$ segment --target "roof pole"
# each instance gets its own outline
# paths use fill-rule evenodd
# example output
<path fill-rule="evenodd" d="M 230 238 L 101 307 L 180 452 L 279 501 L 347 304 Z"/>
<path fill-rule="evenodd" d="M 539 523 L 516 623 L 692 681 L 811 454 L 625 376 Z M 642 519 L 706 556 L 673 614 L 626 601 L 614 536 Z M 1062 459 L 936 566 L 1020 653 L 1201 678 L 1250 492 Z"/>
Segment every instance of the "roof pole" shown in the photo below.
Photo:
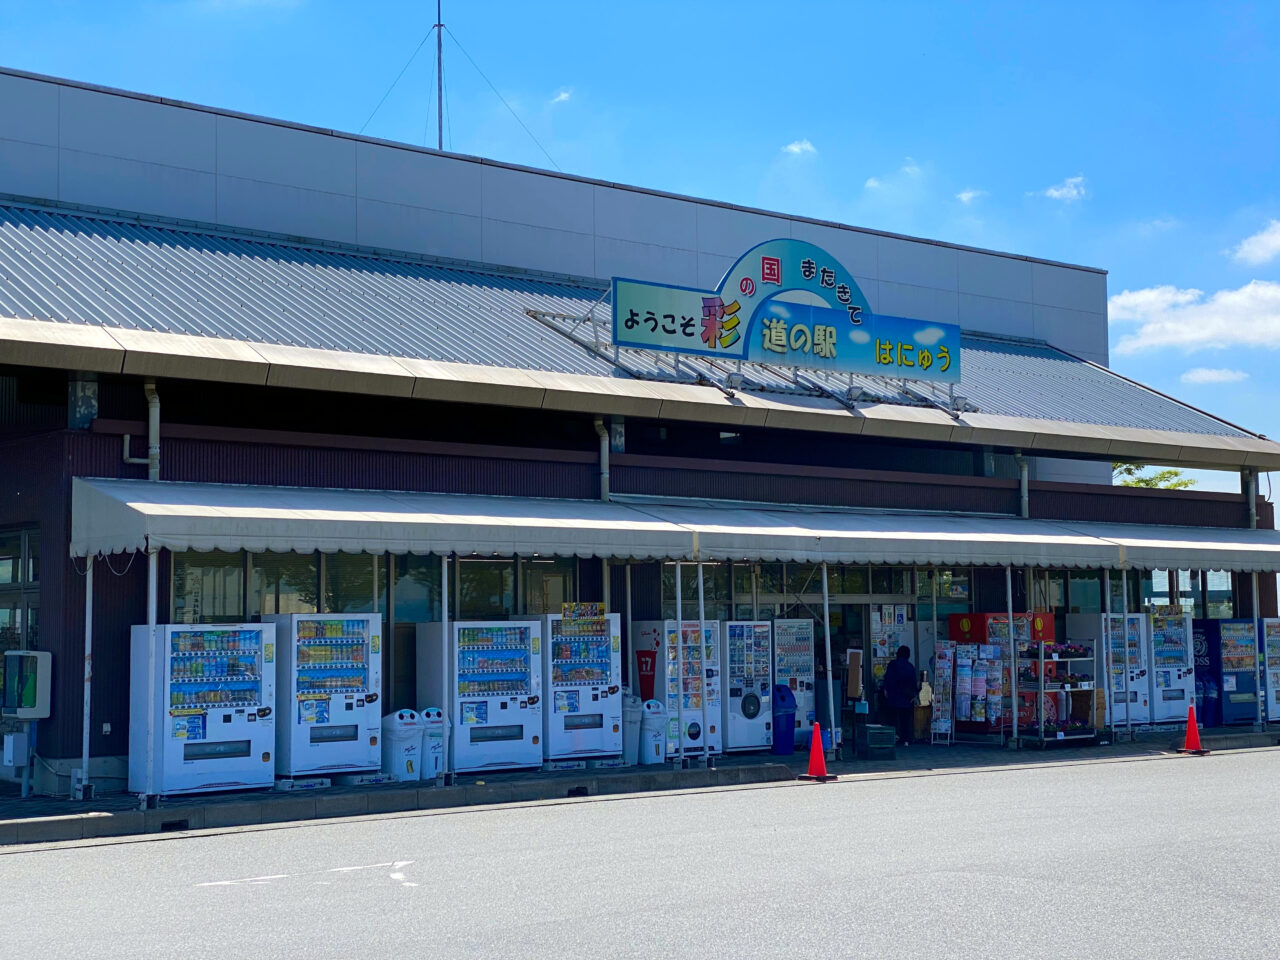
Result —
<path fill-rule="evenodd" d="M 711 766 L 710 741 L 710 733 L 707 721 L 707 702 L 709 695 L 711 668 L 708 655 L 708 633 L 705 614 L 704 579 L 704 564 L 700 561 L 697 565 L 698 587 L 698 608 L 699 622 L 698 635 L 700 669 L 702 677 L 700 686 L 701 690 L 700 699 L 704 766 Z"/>
<path fill-rule="evenodd" d="M 158 552 L 147 544 L 148 571 L 147 576 L 147 697 L 146 768 L 144 779 L 144 793 L 141 799 L 141 805 L 145 809 L 150 805 L 154 792 L 155 739 L 158 733 L 156 721 L 159 710 L 157 684 L 157 628 Z"/>
<path fill-rule="evenodd" d="M 1125 663 L 1123 675 L 1124 679 L 1124 690 L 1126 706 L 1126 728 L 1130 742 L 1134 740 L 1132 721 L 1133 704 L 1130 686 L 1130 677 L 1132 670 L 1132 659 L 1136 656 L 1139 666 L 1141 660 L 1143 639 L 1141 630 L 1137 639 L 1136 652 L 1131 652 L 1128 629 L 1127 590 L 1127 569 L 1122 569 L 1121 621 L 1122 633 L 1124 644 Z"/>
<path fill-rule="evenodd" d="M 828 572 L 828 566 L 825 560 L 822 564 L 822 584 L 826 673 L 825 677 L 828 706 L 828 729 L 834 751 L 835 741 L 835 719 L 834 696 L 832 675 L 833 671 L 830 624 L 830 614 Z M 825 746 L 820 743 L 820 748 Z"/>
<path fill-rule="evenodd" d="M 440 706 L 444 719 L 442 734 L 441 776 L 444 783 L 448 785 L 451 768 L 451 734 L 453 691 L 451 676 L 451 653 L 452 639 L 450 626 L 449 557 L 446 553 L 440 556 L 441 566 L 440 594 L 441 614 L 441 634 L 440 665 L 443 687 Z"/>
<path fill-rule="evenodd" d="M 685 648 L 683 630 L 682 584 L 681 580 L 682 564 L 678 559 L 675 564 L 675 645 L 675 669 L 677 673 L 677 690 L 676 699 L 678 731 L 677 741 L 679 764 L 680 769 L 685 769 L 685 759 L 684 742 L 685 734 L 683 710 L 684 692 L 684 658 Z M 664 651 L 668 675 L 671 668 L 670 652 Z M 670 694 L 670 677 L 667 676 L 667 698 Z"/>
<path fill-rule="evenodd" d="M 1011 723 L 1011 745 L 1015 750 L 1018 746 L 1017 658 L 1012 592 L 1012 566 L 1006 566 L 1006 594 L 1009 636 L 1010 703 Z M 1042 703 L 1039 708 L 1043 710 Z"/>
<path fill-rule="evenodd" d="M 89 782 L 91 700 L 92 682 L 93 599 L 94 585 L 94 556 L 89 555 L 86 565 L 85 595 L 84 660 L 82 735 L 82 761 L 79 781 L 75 787 L 75 799 L 87 799 L 91 793 Z"/>
<path fill-rule="evenodd" d="M 1261 663 L 1262 640 L 1260 630 L 1259 607 L 1259 579 L 1257 571 L 1252 574 L 1252 616 L 1255 635 L 1255 649 L 1254 653 L 1255 669 L 1256 729 L 1263 730 L 1262 668 Z"/>
<path fill-rule="evenodd" d="M 441 0 L 437 0 L 437 20 L 435 27 L 437 38 L 437 68 L 438 116 L 438 150 L 443 151 L 443 73 L 442 50 L 442 36 L 443 26 L 441 12 Z"/>
<path fill-rule="evenodd" d="M 1112 636 L 1113 623 L 1111 607 L 1110 568 L 1102 570 L 1103 580 L 1103 629 L 1101 642 L 1103 646 L 1103 669 L 1105 673 L 1104 714 L 1104 722 L 1109 723 L 1112 729 L 1112 739 L 1114 743 L 1116 722 L 1115 697 L 1116 692 L 1113 673 Z M 1095 648 L 1095 675 L 1097 672 L 1097 652 Z"/>

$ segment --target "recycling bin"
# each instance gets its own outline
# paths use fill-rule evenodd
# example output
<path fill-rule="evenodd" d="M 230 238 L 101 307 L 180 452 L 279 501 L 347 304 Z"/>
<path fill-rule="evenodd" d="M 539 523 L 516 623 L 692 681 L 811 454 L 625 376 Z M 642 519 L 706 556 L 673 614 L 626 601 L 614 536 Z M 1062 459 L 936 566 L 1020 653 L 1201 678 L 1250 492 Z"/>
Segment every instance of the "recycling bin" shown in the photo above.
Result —
<path fill-rule="evenodd" d="M 794 731 L 796 727 L 797 702 L 793 693 L 787 685 L 777 684 L 773 686 L 772 707 L 774 736 L 771 751 L 773 755 L 792 755 L 795 748 Z"/>
<path fill-rule="evenodd" d="M 667 711 L 665 705 L 655 699 L 643 702 L 639 742 L 639 764 L 644 765 L 662 764 L 666 761 Z"/>
<path fill-rule="evenodd" d="M 622 758 L 625 765 L 632 766 L 637 764 L 639 756 L 641 737 L 641 729 L 644 703 L 640 697 L 628 695 L 623 697 L 622 710 L 623 745 Z"/>
<path fill-rule="evenodd" d="M 382 772 L 403 781 L 416 781 L 421 779 L 424 725 L 421 717 L 413 710 L 403 709 L 382 718 Z"/>
<path fill-rule="evenodd" d="M 426 780 L 443 778 L 444 741 L 445 725 L 449 722 L 440 708 L 427 707 L 420 712 L 423 728 L 422 778 Z"/>

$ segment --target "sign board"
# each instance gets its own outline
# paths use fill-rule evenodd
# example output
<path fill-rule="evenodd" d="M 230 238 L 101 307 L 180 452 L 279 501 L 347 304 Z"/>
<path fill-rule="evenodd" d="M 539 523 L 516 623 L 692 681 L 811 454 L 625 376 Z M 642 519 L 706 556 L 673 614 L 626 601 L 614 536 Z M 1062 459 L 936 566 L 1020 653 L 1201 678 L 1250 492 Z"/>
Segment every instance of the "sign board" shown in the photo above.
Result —
<path fill-rule="evenodd" d="M 652 351 L 764 363 L 788 367 L 958 384 L 961 371 L 960 326 L 929 322 L 873 313 L 852 274 L 837 260 L 815 244 L 793 239 L 771 239 L 752 248 L 729 269 L 713 292 L 616 277 L 612 280 L 613 344 Z"/>

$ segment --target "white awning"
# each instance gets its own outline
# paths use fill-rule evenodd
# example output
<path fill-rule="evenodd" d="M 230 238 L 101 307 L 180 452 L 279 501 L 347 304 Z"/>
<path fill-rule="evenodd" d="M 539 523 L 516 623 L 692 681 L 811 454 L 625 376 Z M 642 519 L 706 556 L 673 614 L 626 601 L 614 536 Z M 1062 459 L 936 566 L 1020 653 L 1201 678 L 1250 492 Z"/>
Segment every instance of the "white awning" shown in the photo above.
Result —
<path fill-rule="evenodd" d="M 844 510 L 815 507 L 735 506 L 711 501 L 670 503 L 635 497 L 611 502 L 333 489 L 77 479 L 73 483 L 71 554 L 77 557 L 148 549 L 302 552 L 392 553 L 598 557 L 610 559 L 736 561 L 1065 568 L 1207 569 L 1252 572 L 1280 572 L 1280 531 L 1066 522 L 979 515 Z"/>

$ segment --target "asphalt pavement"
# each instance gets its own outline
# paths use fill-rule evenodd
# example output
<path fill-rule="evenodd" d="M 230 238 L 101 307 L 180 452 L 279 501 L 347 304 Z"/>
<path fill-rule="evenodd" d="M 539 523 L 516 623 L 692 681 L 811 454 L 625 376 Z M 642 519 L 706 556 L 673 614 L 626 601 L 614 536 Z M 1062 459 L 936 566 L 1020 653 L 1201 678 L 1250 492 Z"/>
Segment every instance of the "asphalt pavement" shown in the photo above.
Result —
<path fill-rule="evenodd" d="M 13 848 L 0 852 L 0 956 L 171 958 L 699 958 L 873 957 L 878 958 L 1273 958 L 1280 955 L 1279 749 L 1191 757 L 1176 756 L 770 786 L 411 814 L 49 848 Z"/>

